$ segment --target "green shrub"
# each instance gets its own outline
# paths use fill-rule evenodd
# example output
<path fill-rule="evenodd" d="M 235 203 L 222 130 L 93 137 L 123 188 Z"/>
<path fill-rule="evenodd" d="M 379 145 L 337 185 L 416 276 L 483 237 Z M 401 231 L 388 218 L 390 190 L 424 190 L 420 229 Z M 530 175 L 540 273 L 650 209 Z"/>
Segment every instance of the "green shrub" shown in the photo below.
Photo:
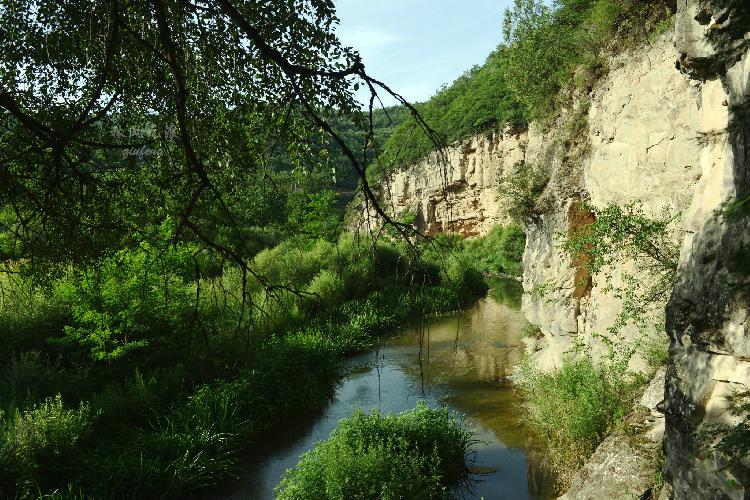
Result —
<path fill-rule="evenodd" d="M 25 350 L 41 350 L 47 346 L 46 342 L 47 338 L 60 336 L 63 326 L 70 322 L 70 311 L 64 302 L 51 294 L 47 288 L 38 284 L 13 270 L 10 274 L 0 270 L 0 343 L 3 347 L 0 357 L 0 366 L 7 366 L 13 356 Z"/>
<path fill-rule="evenodd" d="M 111 491 L 124 492 L 131 498 L 173 497 L 185 492 L 193 491 L 214 484 L 223 479 L 228 479 L 235 471 L 236 462 L 233 456 L 232 436 L 218 431 L 211 425 L 205 426 L 163 417 L 153 429 L 141 430 L 128 435 L 128 441 L 115 440 L 101 446 L 97 467 L 102 476 L 95 478 L 90 490 L 101 492 Z"/>
<path fill-rule="evenodd" d="M 330 270 L 324 269 L 315 276 L 308 286 L 306 291 L 314 297 L 314 301 L 324 305 L 329 306 L 341 303 L 344 299 L 345 285 L 343 279 L 335 272 Z"/>
<path fill-rule="evenodd" d="M 77 410 L 65 408 L 59 395 L 23 411 L 16 410 L 15 414 L 2 421 L 0 437 L 0 476 L 1 482 L 0 491 L 26 493 L 40 489 L 45 492 L 48 488 L 60 487 L 66 485 L 68 480 L 67 472 L 81 462 L 81 446 L 91 433 L 93 416 L 87 404 L 81 403 Z"/>
<path fill-rule="evenodd" d="M 499 190 L 502 204 L 504 209 L 515 223 L 520 225 L 529 222 L 536 215 L 536 203 L 549 181 L 549 170 L 541 165 L 522 164 L 516 165 L 516 171 L 510 175 L 501 176 Z"/>
<path fill-rule="evenodd" d="M 679 254 L 679 240 L 671 227 L 679 217 L 665 208 L 658 216 L 648 216 L 639 202 L 632 202 L 623 207 L 612 203 L 601 209 L 584 204 L 580 207 L 593 215 L 594 222 L 573 229 L 563 240 L 563 248 L 591 274 L 594 280 L 601 280 L 605 290 L 624 303 L 609 333 L 616 333 L 625 326 L 632 323 L 644 333 L 662 330 L 661 313 L 672 289 L 676 273 Z M 618 270 L 626 259 L 633 263 L 633 271 Z M 619 275 L 619 284 L 613 279 L 616 271 Z"/>
<path fill-rule="evenodd" d="M 25 351 L 11 359 L 10 363 L 0 374 L 0 407 L 10 411 L 18 407 L 22 407 L 44 399 L 55 394 L 58 387 L 60 378 L 66 375 L 58 363 L 51 363 L 48 359 L 44 359 L 42 353 L 38 351 Z"/>
<path fill-rule="evenodd" d="M 506 226 L 494 226 L 485 237 L 468 239 L 465 243 L 465 252 L 476 268 L 485 273 L 504 273 L 514 275 L 520 275 L 523 270 L 522 261 L 526 238 L 520 227 L 516 225 Z"/>
<path fill-rule="evenodd" d="M 661 335 L 645 339 L 640 351 L 643 357 L 650 366 L 653 367 L 667 366 L 669 359 L 669 338 L 660 331 Z"/>
<path fill-rule="evenodd" d="M 331 189 L 326 189 L 313 193 L 307 193 L 303 192 L 290 194 L 288 204 L 288 222 L 291 226 L 294 235 L 302 234 L 316 238 L 322 238 L 328 240 L 333 240 L 337 237 L 341 230 L 340 216 L 338 210 L 338 202 L 339 194 Z"/>
<path fill-rule="evenodd" d="M 193 312 L 194 289 L 186 283 L 185 276 L 191 275 L 189 264 L 191 248 L 184 244 L 159 248 L 147 243 L 142 243 L 138 248 L 122 250 L 94 266 L 87 267 L 56 283 L 56 295 L 71 306 L 73 321 L 64 327 L 65 337 L 58 340 L 58 344 L 77 345 L 89 350 L 91 359 L 100 361 L 116 359 L 154 343 L 169 341 L 170 334 L 176 330 L 184 330 Z"/>
<path fill-rule="evenodd" d="M 174 496 L 211 486 L 234 475 L 237 470 L 238 452 L 271 428 L 299 413 L 320 407 L 328 401 L 338 372 L 341 348 L 335 340 L 318 331 L 306 331 L 272 339 L 265 345 L 252 366 L 231 380 L 220 380 L 197 387 L 192 394 L 162 414 L 149 425 L 128 434 L 127 440 L 106 443 L 100 451 L 99 465 L 103 475 L 90 487 L 95 491 L 129 491 L 135 497 Z"/>
<path fill-rule="evenodd" d="M 297 241 L 288 240 L 273 248 L 264 250 L 257 254 L 254 260 L 258 273 L 273 283 L 302 288 L 319 272 L 323 269 L 332 266 L 336 255 L 335 246 L 324 240 L 316 240 L 310 248 L 306 248 Z"/>
<path fill-rule="evenodd" d="M 595 364 L 589 356 L 572 359 L 565 359 L 560 368 L 550 372 L 544 372 L 526 362 L 519 378 L 519 386 L 522 393 L 525 420 L 544 442 L 548 450 L 548 459 L 563 485 L 594 451 L 597 446 L 623 418 L 631 407 L 636 388 L 641 382 L 640 378 L 627 376 L 625 372 L 626 363 L 621 361 L 605 360 Z"/>
<path fill-rule="evenodd" d="M 543 337 L 543 333 L 539 327 L 531 323 L 527 323 L 522 329 L 520 333 L 522 338 L 537 339 Z"/>
<path fill-rule="evenodd" d="M 422 403 L 413 410 L 397 415 L 364 414 L 357 410 L 350 418 L 342 420 L 329 439 L 318 443 L 314 449 L 304 454 L 296 467 L 287 471 L 277 489 L 278 499 L 308 499 L 441 498 L 450 496 L 450 489 L 458 485 L 466 476 L 465 458 L 469 450 L 470 434 L 459 420 L 446 410 L 432 410 Z"/>
<path fill-rule="evenodd" d="M 634 1 L 598 0 L 555 0 L 552 4 L 539 0 L 515 0 L 513 7 L 506 10 L 503 31 L 506 47 L 504 54 L 506 61 L 504 79 L 506 85 L 523 105 L 529 120 L 547 119 L 550 113 L 554 111 L 559 92 L 572 80 L 575 68 L 580 65 L 589 66 L 595 65 L 600 51 L 611 39 L 621 24 L 623 16 L 630 13 L 636 19 L 641 16 L 642 4 Z"/>

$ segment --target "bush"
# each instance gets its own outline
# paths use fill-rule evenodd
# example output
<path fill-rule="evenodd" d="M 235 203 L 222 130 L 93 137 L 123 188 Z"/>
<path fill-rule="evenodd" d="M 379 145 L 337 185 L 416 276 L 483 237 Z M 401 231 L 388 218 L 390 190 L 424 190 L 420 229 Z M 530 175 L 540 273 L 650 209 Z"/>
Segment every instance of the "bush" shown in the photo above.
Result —
<path fill-rule="evenodd" d="M 626 363 L 607 360 L 595 364 L 589 356 L 575 359 L 566 359 L 558 370 L 543 372 L 527 363 L 522 368 L 519 384 L 524 400 L 523 405 L 526 422 L 543 440 L 548 450 L 547 456 L 561 483 L 567 482 L 600 443 L 621 420 L 631 407 L 636 388 L 642 381 L 638 378 L 628 379 L 625 373 Z"/>
<path fill-rule="evenodd" d="M 523 105 L 528 119 L 532 120 L 547 119 L 550 112 L 554 110 L 559 91 L 572 81 L 576 66 L 582 65 L 590 67 L 596 65 L 600 50 L 610 41 L 620 25 L 624 16 L 630 13 L 635 18 L 645 17 L 642 12 L 645 2 L 606 0 L 555 0 L 551 5 L 541 0 L 515 0 L 513 8 L 506 9 L 503 32 L 506 44 L 504 82 Z"/>
<path fill-rule="evenodd" d="M 59 365 L 44 359 L 39 351 L 26 351 L 11 359 L 10 363 L 0 374 L 0 407 L 10 411 L 18 407 L 22 407 L 55 394 L 58 386 L 60 377 L 65 375 Z"/>
<path fill-rule="evenodd" d="M 258 272 L 272 283 L 302 288 L 322 269 L 332 267 L 336 256 L 336 251 L 334 245 L 324 240 L 317 240 L 308 249 L 298 241 L 288 240 L 273 248 L 264 250 L 257 254 L 254 261 Z"/>
<path fill-rule="evenodd" d="M 522 261 L 526 238 L 520 227 L 515 224 L 507 227 L 495 226 L 485 237 L 466 240 L 465 247 L 465 252 L 476 268 L 485 273 L 504 273 L 519 276 L 523 270 Z"/>
<path fill-rule="evenodd" d="M 632 322 L 643 334 L 652 330 L 661 331 L 663 322 L 661 314 L 672 289 L 676 274 L 679 254 L 679 239 L 671 227 L 680 215 L 674 215 L 666 208 L 656 217 L 649 216 L 637 201 L 622 207 L 612 203 L 601 209 L 584 204 L 580 208 L 593 214 L 594 222 L 572 229 L 563 242 L 563 247 L 596 280 L 602 279 L 605 291 L 611 292 L 614 297 L 621 299 L 623 304 L 610 333 L 615 333 Z M 618 270 L 626 260 L 633 263 L 634 271 Z"/>
<path fill-rule="evenodd" d="M 162 412 L 152 424 L 127 434 L 127 440 L 105 444 L 97 461 L 103 472 L 91 487 L 95 491 L 130 491 L 134 497 L 175 496 L 211 486 L 234 475 L 237 470 L 238 452 L 271 428 L 304 411 L 308 412 L 324 405 L 332 393 L 332 382 L 337 378 L 341 348 L 336 341 L 317 331 L 307 331 L 272 339 L 260 352 L 252 366 L 231 380 L 220 380 L 197 387 L 193 393 L 166 412 Z"/>
<path fill-rule="evenodd" d="M 167 341 L 174 330 L 184 330 L 193 312 L 194 290 L 186 282 L 185 277 L 191 275 L 189 260 L 191 251 L 190 245 L 182 244 L 160 248 L 148 243 L 142 243 L 138 248 L 122 250 L 98 264 L 79 271 L 56 283 L 56 294 L 60 300 L 71 305 L 73 321 L 64 327 L 65 337 L 58 344 L 80 346 L 89 350 L 91 359 L 100 361 L 117 359 L 151 344 Z"/>
<path fill-rule="evenodd" d="M 341 277 L 333 271 L 325 269 L 316 275 L 307 287 L 307 293 L 311 294 L 315 302 L 322 304 L 326 306 L 330 306 L 341 303 L 344 299 L 345 285 Z"/>
<path fill-rule="evenodd" d="M 0 366 L 7 366 L 13 355 L 25 350 L 39 350 L 47 346 L 46 339 L 60 335 L 64 325 L 70 323 L 70 311 L 64 302 L 51 295 L 46 288 L 13 271 L 9 272 L 0 271 L 0 343 L 3 347 L 0 357 Z"/>
<path fill-rule="evenodd" d="M 287 471 L 277 489 L 278 499 L 305 499 L 442 498 L 450 495 L 450 488 L 456 487 L 466 476 L 465 458 L 469 450 L 470 434 L 459 420 L 445 410 L 432 410 L 422 403 L 413 410 L 397 415 L 364 414 L 357 410 L 350 418 L 342 420 L 328 440 L 318 443 L 314 449 L 304 454 L 296 467 Z"/>
<path fill-rule="evenodd" d="M 0 430 L 0 492 L 11 492 L 17 488 L 19 494 L 67 485 L 68 478 L 66 473 L 82 460 L 82 442 L 88 438 L 91 431 L 92 415 L 88 405 L 81 403 L 77 410 L 65 408 L 59 395 L 21 412 L 17 410 L 13 416 L 2 422 Z"/>
<path fill-rule="evenodd" d="M 527 223 L 534 218 L 536 211 L 536 203 L 549 181 L 550 175 L 548 169 L 539 165 L 517 164 L 514 174 L 501 176 L 499 189 L 503 207 L 515 224 L 522 225 Z"/>

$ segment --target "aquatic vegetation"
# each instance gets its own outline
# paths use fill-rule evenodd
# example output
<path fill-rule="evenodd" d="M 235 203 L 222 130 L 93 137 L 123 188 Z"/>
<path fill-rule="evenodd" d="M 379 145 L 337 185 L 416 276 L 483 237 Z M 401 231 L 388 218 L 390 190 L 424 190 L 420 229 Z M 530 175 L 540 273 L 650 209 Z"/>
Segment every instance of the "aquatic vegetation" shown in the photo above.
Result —
<path fill-rule="evenodd" d="M 297 466 L 287 472 L 277 488 L 277 498 L 298 500 L 326 498 L 335 499 L 447 498 L 452 497 L 452 489 L 467 477 L 466 456 L 470 448 L 471 436 L 460 420 L 446 409 L 431 409 L 421 402 L 415 409 L 397 415 L 365 414 L 359 409 L 349 418 L 342 420 L 328 440 L 321 442 L 301 457 Z"/>

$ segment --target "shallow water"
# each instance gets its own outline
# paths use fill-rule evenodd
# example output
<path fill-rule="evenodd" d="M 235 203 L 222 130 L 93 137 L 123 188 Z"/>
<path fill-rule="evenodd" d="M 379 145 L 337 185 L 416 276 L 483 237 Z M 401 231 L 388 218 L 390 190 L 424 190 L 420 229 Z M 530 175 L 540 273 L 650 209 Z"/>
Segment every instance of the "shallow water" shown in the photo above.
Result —
<path fill-rule="evenodd" d="M 407 328 L 382 341 L 377 350 L 351 358 L 346 365 L 346 375 L 337 388 L 334 398 L 322 414 L 312 415 L 292 426 L 273 443 L 266 443 L 267 450 L 255 450 L 262 459 L 250 465 L 241 479 L 230 486 L 231 491 L 221 496 L 227 499 L 269 499 L 285 470 L 294 466 L 302 453 L 310 449 L 318 441 L 326 438 L 339 422 L 358 407 L 366 411 L 397 412 L 413 408 L 418 401 L 425 400 L 431 406 L 447 406 L 464 415 L 477 440 L 475 466 L 497 469 L 493 474 L 472 474 L 472 491 L 465 493 L 465 498 L 505 499 L 548 498 L 550 481 L 537 462 L 538 454 L 520 420 L 517 396 L 507 378 L 518 361 L 521 350 L 520 331 L 526 323 L 514 300 L 499 301 L 495 293 L 460 314 L 428 319 L 425 324 Z"/>

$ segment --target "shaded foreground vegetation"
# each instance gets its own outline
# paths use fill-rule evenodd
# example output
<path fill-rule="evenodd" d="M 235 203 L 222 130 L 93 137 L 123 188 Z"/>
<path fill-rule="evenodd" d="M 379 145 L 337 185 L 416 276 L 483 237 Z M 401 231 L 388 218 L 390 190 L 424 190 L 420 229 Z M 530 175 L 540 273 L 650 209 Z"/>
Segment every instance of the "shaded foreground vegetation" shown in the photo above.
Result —
<path fill-rule="evenodd" d="M 328 440 L 320 442 L 302 456 L 297 466 L 287 472 L 277 488 L 278 499 L 380 499 L 403 498 L 447 498 L 453 496 L 453 490 L 467 477 L 466 458 L 471 443 L 470 434 L 463 426 L 462 421 L 445 410 L 433 410 L 420 403 L 415 409 L 396 415 L 364 414 L 358 409 L 350 418 L 342 420 Z"/>

